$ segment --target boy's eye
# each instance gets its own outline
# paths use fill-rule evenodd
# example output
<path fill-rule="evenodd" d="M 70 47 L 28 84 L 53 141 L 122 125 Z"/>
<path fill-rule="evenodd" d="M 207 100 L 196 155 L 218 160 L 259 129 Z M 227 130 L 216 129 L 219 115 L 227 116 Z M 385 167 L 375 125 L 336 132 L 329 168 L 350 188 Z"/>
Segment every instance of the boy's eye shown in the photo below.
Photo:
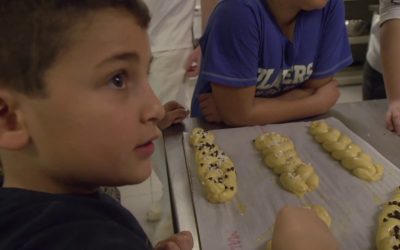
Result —
<path fill-rule="evenodd" d="M 119 73 L 115 75 L 110 79 L 108 84 L 112 87 L 118 89 L 122 89 L 126 87 L 126 75 L 123 73 Z"/>

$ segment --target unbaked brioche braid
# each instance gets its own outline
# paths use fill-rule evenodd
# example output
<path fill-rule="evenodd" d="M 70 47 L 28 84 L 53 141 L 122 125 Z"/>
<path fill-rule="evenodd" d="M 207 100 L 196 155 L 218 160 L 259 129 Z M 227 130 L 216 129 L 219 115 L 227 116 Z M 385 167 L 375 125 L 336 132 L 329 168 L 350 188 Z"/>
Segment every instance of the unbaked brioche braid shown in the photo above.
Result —
<path fill-rule="evenodd" d="M 237 184 L 235 167 L 232 161 L 214 142 L 215 137 L 212 133 L 207 132 L 200 128 L 196 128 L 192 130 L 190 137 L 190 144 L 195 148 L 195 159 L 197 167 L 197 173 L 201 183 L 207 200 L 212 203 L 222 203 L 231 200 L 235 195 L 237 191 Z"/>
<path fill-rule="evenodd" d="M 395 249 L 400 250 L 400 190 L 398 187 L 390 201 L 385 204 L 379 216 L 377 235 L 376 233 L 376 245 L 378 250 L 391 250 Z"/>
<path fill-rule="evenodd" d="M 368 181 L 376 181 L 381 179 L 384 170 L 383 166 L 374 162 L 370 155 L 366 154 L 358 145 L 354 144 L 350 138 L 342 133 L 337 129 L 328 126 L 327 123 L 321 120 L 312 122 L 309 128 L 310 133 L 318 143 L 320 143 L 324 150 L 330 153 L 331 157 L 339 161 L 343 167 L 359 178 Z"/>
<path fill-rule="evenodd" d="M 265 165 L 273 170 L 273 172 L 279 175 L 281 185 L 287 190 L 297 195 L 302 196 L 307 192 L 315 190 L 319 184 L 319 178 L 315 173 L 314 168 L 309 164 L 304 163 L 299 157 L 296 151 L 292 140 L 287 137 L 274 132 L 265 133 L 257 137 L 254 141 L 255 148 L 262 153 Z"/>

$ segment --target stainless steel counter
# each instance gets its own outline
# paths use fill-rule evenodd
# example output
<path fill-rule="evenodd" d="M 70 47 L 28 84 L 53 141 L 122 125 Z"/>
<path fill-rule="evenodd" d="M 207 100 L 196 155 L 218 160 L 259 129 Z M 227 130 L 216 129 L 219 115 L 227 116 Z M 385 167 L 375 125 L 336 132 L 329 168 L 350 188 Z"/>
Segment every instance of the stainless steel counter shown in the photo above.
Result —
<path fill-rule="evenodd" d="M 191 119 L 187 119 L 183 125 L 175 126 L 170 128 L 164 132 L 166 156 L 170 192 L 173 211 L 174 226 L 176 231 L 187 230 L 191 231 L 193 235 L 195 243 L 194 249 L 201 249 L 198 234 L 195 212 L 194 211 L 189 180 L 186 167 L 186 163 L 182 141 L 182 132 L 189 131 L 196 127 L 201 127 L 207 129 L 219 129 L 224 127 L 221 125 L 205 123 L 202 119 Z M 377 100 L 375 101 L 368 101 L 351 103 L 337 104 L 328 114 L 315 118 L 333 117 L 337 118 L 371 145 L 390 161 L 395 165 L 400 167 L 400 138 L 385 129 L 385 116 L 387 104 L 387 100 Z"/>

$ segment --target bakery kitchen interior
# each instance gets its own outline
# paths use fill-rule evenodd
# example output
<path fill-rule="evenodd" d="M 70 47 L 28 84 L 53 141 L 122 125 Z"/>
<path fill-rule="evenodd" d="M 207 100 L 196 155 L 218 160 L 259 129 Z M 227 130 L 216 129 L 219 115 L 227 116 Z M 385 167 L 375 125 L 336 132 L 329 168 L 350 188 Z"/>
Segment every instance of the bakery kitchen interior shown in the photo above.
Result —
<path fill-rule="evenodd" d="M 190 231 L 193 243 L 178 249 L 236 250 L 285 249 L 301 250 L 306 249 L 385 250 L 400 249 L 400 82 L 395 80 L 400 71 L 396 56 L 395 39 L 400 39 L 400 1 L 394 0 L 141 0 L 147 4 L 152 18 L 148 30 L 153 59 L 149 72 L 150 86 L 163 104 L 174 99 L 178 106 L 165 106 L 167 117 L 184 110 L 184 116 L 172 121 L 172 125 L 162 130 L 162 136 L 154 141 L 154 153 L 151 157 L 152 174 L 140 184 L 99 188 L 135 217 L 155 249 L 164 249 L 158 243 L 182 231 Z M 386 49 L 380 52 L 380 41 L 386 41 Z M 391 99 L 386 98 L 385 91 L 390 91 Z M 285 8 L 297 10 L 294 15 Z"/>

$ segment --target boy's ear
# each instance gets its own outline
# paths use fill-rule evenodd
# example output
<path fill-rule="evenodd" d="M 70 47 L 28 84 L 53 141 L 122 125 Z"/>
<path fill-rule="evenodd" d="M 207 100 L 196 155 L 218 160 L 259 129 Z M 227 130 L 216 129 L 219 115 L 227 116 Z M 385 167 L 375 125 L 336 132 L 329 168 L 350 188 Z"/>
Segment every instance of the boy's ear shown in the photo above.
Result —
<path fill-rule="evenodd" d="M 18 101 L 15 94 L 14 96 L 10 91 L 0 89 L 0 148 L 8 150 L 17 150 L 22 148 L 29 144 L 29 134 L 23 120 L 22 113 L 18 108 Z"/>

